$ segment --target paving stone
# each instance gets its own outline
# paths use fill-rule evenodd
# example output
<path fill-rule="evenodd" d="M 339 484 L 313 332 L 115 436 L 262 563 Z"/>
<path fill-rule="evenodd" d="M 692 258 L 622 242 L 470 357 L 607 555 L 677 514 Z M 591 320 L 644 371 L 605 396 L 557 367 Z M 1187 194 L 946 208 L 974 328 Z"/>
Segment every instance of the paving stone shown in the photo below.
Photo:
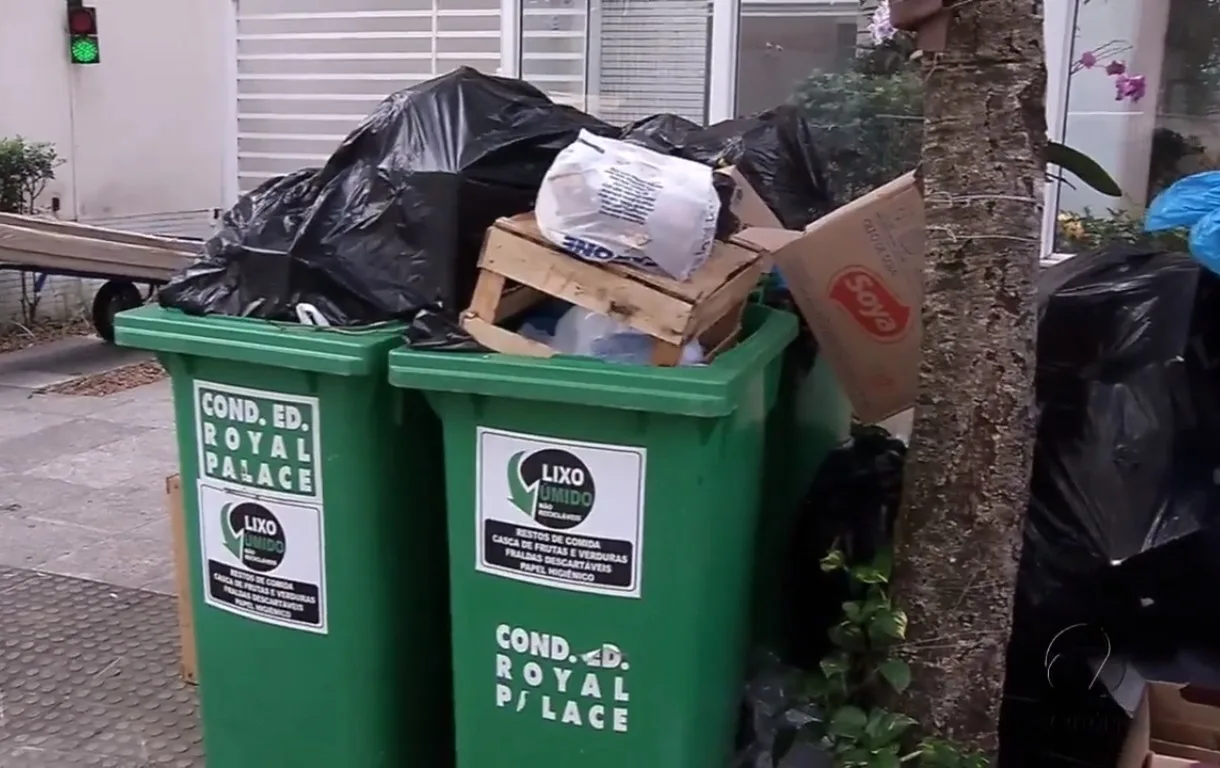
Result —
<path fill-rule="evenodd" d="M 109 533 L 128 532 L 166 519 L 164 481 L 150 475 L 137 477 L 130 484 L 116 485 L 100 490 L 53 478 L 47 478 L 26 474 L 0 474 L 0 509 L 39 519 L 82 526 Z"/>
<path fill-rule="evenodd" d="M 62 455 L 52 460 L 26 470 L 26 474 L 49 479 L 55 479 L 96 489 L 105 489 L 118 485 L 132 485 L 135 481 L 155 477 L 164 477 L 177 471 L 178 463 L 174 433 L 168 430 L 140 428 L 138 434 L 107 442 L 96 447 L 67 455 Z"/>
<path fill-rule="evenodd" d="M 45 464 L 66 459 L 75 454 L 149 432 L 148 428 L 114 423 L 87 418 L 78 418 L 37 431 L 38 439 L 14 438 L 0 442 L 0 472 L 23 472 Z"/>
<path fill-rule="evenodd" d="M 0 565 L 29 568 L 41 566 L 48 562 L 76 552 L 84 547 L 104 541 L 110 534 L 82 526 L 36 519 L 12 513 L 0 513 Z"/>

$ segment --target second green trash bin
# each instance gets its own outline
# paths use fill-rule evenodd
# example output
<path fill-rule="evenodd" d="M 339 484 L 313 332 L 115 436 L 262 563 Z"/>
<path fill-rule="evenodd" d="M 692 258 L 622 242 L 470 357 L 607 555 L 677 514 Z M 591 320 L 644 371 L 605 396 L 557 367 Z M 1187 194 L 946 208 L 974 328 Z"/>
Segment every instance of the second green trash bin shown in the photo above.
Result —
<path fill-rule="evenodd" d="M 453 764 L 444 548 L 444 517 L 439 424 L 419 393 L 395 390 L 386 382 L 386 354 L 401 343 L 399 327 L 344 332 L 240 318 L 196 317 L 150 305 L 117 316 L 117 343 L 155 351 L 172 378 L 189 554 L 205 749 L 208 768 L 335 768 L 439 768 Z"/>
<path fill-rule="evenodd" d="M 766 420 L 778 390 L 781 353 L 796 334 L 796 319 L 785 313 L 752 306 L 746 316 L 746 338 L 707 367 L 659 368 L 562 357 L 547 359 L 395 350 L 390 356 L 390 382 L 425 392 L 443 422 L 449 519 L 452 634 L 458 767 L 514 768 L 705 768 L 727 764 L 732 749 L 748 644 L 755 528 L 758 518 Z"/>

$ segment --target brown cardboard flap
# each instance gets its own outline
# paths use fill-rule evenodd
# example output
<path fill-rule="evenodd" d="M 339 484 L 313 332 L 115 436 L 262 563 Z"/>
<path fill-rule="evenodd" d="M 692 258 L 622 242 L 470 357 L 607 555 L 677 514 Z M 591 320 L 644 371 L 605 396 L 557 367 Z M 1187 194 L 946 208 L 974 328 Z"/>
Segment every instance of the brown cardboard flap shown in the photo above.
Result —
<path fill-rule="evenodd" d="M 923 200 L 913 173 L 907 174 L 813 222 L 800 237 L 748 230 L 741 235 L 755 242 L 770 237 L 778 247 L 771 252 L 799 310 L 811 328 L 860 420 L 872 424 L 910 408 L 915 402 L 920 355 L 925 233 Z"/>
<path fill-rule="evenodd" d="M 1171 756 L 1155 754 L 1149 754 L 1143 768 L 1207 768 L 1214 763 L 1202 763 L 1198 761 L 1190 759 L 1185 759 Z"/>
<path fill-rule="evenodd" d="M 756 227 L 775 229 L 783 229 L 783 224 L 761 197 L 734 165 L 716 171 L 732 178 L 735 184 L 735 190 L 731 202 L 730 209 L 737 217 L 743 228 Z"/>
<path fill-rule="evenodd" d="M 1152 754 L 1156 756 L 1176 759 L 1190 765 L 1197 765 L 1216 766 L 1220 765 L 1220 752 L 1200 748 L 1182 744 L 1174 744 L 1153 739 L 1150 744 Z"/>
<path fill-rule="evenodd" d="M 1220 758 L 1220 692 L 1197 687 L 1155 682 L 1149 685 L 1147 697 L 1152 714 L 1151 733 L 1151 741 L 1187 746 L 1205 751 Z"/>

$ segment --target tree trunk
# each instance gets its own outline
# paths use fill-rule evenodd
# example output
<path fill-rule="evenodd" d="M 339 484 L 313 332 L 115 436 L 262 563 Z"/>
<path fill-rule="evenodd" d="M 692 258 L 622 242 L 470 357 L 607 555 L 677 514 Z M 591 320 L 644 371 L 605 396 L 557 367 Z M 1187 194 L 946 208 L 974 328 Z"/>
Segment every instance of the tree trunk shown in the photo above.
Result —
<path fill-rule="evenodd" d="M 923 349 L 918 403 L 896 540 L 895 597 L 910 617 L 907 641 L 900 651 L 912 667 L 913 681 L 904 710 L 918 719 L 929 734 L 995 755 L 1006 649 L 1028 491 L 1034 437 L 1035 283 L 1039 264 L 1045 133 L 1045 76 L 1041 4 L 1030 0 L 974 0 L 956 4 L 945 52 L 927 55 L 922 170 L 927 216 Z"/>

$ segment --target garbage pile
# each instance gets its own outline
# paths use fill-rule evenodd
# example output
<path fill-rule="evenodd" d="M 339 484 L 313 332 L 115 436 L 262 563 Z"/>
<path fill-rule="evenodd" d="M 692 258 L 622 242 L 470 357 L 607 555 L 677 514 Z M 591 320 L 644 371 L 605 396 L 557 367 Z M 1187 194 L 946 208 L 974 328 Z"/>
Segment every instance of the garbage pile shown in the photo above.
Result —
<path fill-rule="evenodd" d="M 446 351 L 481 350 L 521 356 L 583 355 L 617 363 L 670 366 L 710 364 L 742 337 L 745 306 L 759 298 L 793 307 L 807 324 L 792 357 L 826 357 L 860 421 L 872 425 L 913 405 L 920 349 L 924 220 L 919 181 L 911 174 L 839 207 L 828 188 L 813 128 L 790 106 L 705 128 L 669 114 L 618 127 L 550 99 L 529 84 L 462 69 L 390 96 L 345 139 L 325 165 L 266 181 L 227 212 L 199 260 L 160 291 L 161 304 L 188 312 L 349 327 L 400 321 L 409 346 Z M 1220 568 L 1220 279 L 1188 255 L 1114 245 L 1049 267 L 1041 277 L 1037 389 L 1039 422 L 1002 725 L 1005 766 L 1071 764 L 1140 768 L 1154 751 L 1182 756 L 1185 746 L 1220 763 L 1220 712 L 1156 683 L 1200 685 L 1220 663 L 1191 652 L 1220 646 L 1206 596 Z M 898 503 L 905 446 L 882 429 L 864 426 L 826 460 L 807 493 L 803 520 L 779 538 L 795 547 L 781 601 L 793 606 L 781 655 L 764 659 L 747 693 L 749 717 L 738 765 L 818 768 L 829 763 L 812 742 L 777 754 L 776 732 L 820 717 L 791 694 L 800 669 L 815 668 L 825 652 L 825 631 L 845 602 L 843 586 L 815 566 L 832 544 L 864 560 L 887 544 Z M 1194 209 L 1158 208 L 1166 226 L 1196 226 L 1199 249 L 1210 247 L 1219 176 L 1179 187 L 1213 182 Z M 1158 724 L 1188 709 L 1194 731 L 1158 731 Z M 1101 733 L 1084 733 L 1081 716 Z"/>
<path fill-rule="evenodd" d="M 705 129 L 667 114 L 621 128 L 551 100 L 530 84 L 464 68 L 391 95 L 345 139 L 324 165 L 266 181 L 229 210 L 198 261 L 160 291 L 161 304 L 193 314 L 217 314 L 342 327 L 403 320 L 411 346 L 435 349 L 473 349 L 541 355 L 560 351 L 628 362 L 675 364 L 703 362 L 732 344 L 739 329 L 734 319 L 763 270 L 764 247 L 732 239 L 745 224 L 799 230 L 833 207 L 809 126 L 790 106 Z M 715 318 L 699 308 L 731 282 L 734 296 L 719 295 Z M 659 315 L 651 326 L 639 319 L 650 309 Z M 594 294 L 613 295 L 613 302 L 589 302 Z M 474 303 L 480 278 L 486 283 L 481 303 Z M 558 272 L 570 290 L 555 294 Z M 548 262 L 543 245 L 566 260 Z M 579 269 L 571 261 L 584 261 L 598 270 Z"/>
<path fill-rule="evenodd" d="M 1038 429 L 1001 724 L 1002 766 L 1081 766 L 1142 768 L 1148 754 L 1186 755 L 1220 765 L 1220 627 L 1212 620 L 1208 589 L 1220 580 L 1220 346 L 1220 279 L 1190 256 L 1117 244 L 1051 266 L 1041 274 L 1037 377 Z M 784 659 L 796 668 L 813 669 L 828 648 L 823 634 L 844 598 L 841 587 L 815 565 L 834 542 L 865 562 L 888 537 L 897 507 L 904 453 L 901 444 L 876 426 L 860 430 L 825 461 L 809 494 L 808 509 L 796 538 L 790 599 L 803 608 L 793 630 L 799 652 Z M 771 718 L 804 717 L 795 702 L 794 709 Z"/>

